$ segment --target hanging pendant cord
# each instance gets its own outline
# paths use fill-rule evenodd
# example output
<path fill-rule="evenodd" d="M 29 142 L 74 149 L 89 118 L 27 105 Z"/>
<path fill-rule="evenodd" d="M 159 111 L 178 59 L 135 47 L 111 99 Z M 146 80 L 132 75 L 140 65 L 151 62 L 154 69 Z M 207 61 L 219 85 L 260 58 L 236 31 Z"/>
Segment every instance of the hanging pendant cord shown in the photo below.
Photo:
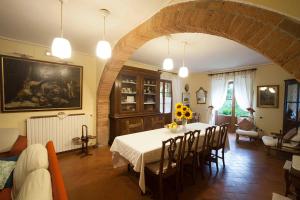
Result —
<path fill-rule="evenodd" d="M 184 42 L 184 49 L 183 56 L 183 60 L 182 61 L 184 67 L 185 65 L 185 60 L 186 46 L 186 42 Z"/>
<path fill-rule="evenodd" d="M 170 54 L 170 50 L 169 43 L 170 39 L 168 37 L 168 58 Z"/>
<path fill-rule="evenodd" d="M 105 30 L 106 22 L 106 18 L 104 14 L 103 16 L 103 37 L 102 35 L 104 41 L 105 39 L 105 34 L 106 34 Z"/>
<path fill-rule="evenodd" d="M 61 13 L 61 17 L 60 24 L 61 25 L 60 28 L 61 33 L 61 37 L 63 37 L 63 2 L 64 1 L 60 0 L 61 6 L 61 11 L 60 9 Z"/>

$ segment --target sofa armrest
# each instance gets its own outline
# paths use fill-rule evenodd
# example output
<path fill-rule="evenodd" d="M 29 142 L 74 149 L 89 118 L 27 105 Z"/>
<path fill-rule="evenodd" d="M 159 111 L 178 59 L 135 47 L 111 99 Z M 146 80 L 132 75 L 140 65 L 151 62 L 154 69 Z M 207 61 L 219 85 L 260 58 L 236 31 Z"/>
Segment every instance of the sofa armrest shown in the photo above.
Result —
<path fill-rule="evenodd" d="M 9 156 L 15 156 L 21 154 L 21 153 L 27 146 L 27 137 L 25 136 L 19 136 L 14 144 L 12 148 L 9 152 Z"/>
<path fill-rule="evenodd" d="M 62 175 L 60 170 L 59 165 L 53 143 L 54 142 L 50 141 L 46 144 L 47 152 L 48 150 L 49 167 L 49 171 L 51 176 L 52 188 L 53 200 L 68 200 L 68 198 L 65 187 Z"/>

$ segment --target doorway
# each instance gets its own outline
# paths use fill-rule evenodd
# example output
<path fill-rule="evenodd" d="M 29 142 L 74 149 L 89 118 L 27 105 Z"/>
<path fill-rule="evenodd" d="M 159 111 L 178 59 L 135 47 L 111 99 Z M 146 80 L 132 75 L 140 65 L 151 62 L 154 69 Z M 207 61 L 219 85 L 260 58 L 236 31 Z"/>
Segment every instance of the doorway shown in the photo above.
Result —
<path fill-rule="evenodd" d="M 249 112 L 242 109 L 240 107 L 237 103 L 234 93 L 234 81 L 229 81 L 227 84 L 226 94 L 226 98 L 224 103 L 222 107 L 218 110 L 216 112 L 216 117 L 215 121 L 217 125 L 219 125 L 223 123 L 228 123 L 230 124 L 229 128 L 229 132 L 235 132 L 235 124 L 237 124 L 238 118 L 243 117 L 247 117 L 249 116 Z"/>

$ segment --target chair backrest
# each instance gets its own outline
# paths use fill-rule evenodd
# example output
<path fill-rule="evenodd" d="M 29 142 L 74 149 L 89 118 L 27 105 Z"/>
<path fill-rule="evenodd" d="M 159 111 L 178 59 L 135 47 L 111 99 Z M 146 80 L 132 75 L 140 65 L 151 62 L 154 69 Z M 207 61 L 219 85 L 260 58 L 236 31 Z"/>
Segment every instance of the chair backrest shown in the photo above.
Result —
<path fill-rule="evenodd" d="M 229 124 L 227 123 L 220 125 L 219 128 L 218 134 L 216 142 L 216 147 L 221 148 L 225 147 L 225 145 L 227 137 Z"/>
<path fill-rule="evenodd" d="M 194 132 L 190 131 L 184 134 L 183 146 L 182 150 L 183 154 L 182 155 L 182 159 L 184 159 L 190 155 L 195 155 L 196 152 L 198 148 L 199 138 L 200 134 L 200 130 L 195 130 Z"/>
<path fill-rule="evenodd" d="M 206 151 L 210 149 L 211 149 L 212 145 L 213 147 L 214 138 L 215 130 L 215 126 L 211 126 L 213 127 L 209 127 L 205 129 L 205 133 L 204 138 L 202 145 L 201 151 Z"/>
<path fill-rule="evenodd" d="M 182 146 L 183 136 L 176 136 L 178 137 L 168 139 L 168 140 L 162 142 L 161 160 L 160 161 L 159 174 L 168 173 L 172 170 L 174 170 L 174 169 L 173 165 L 176 164 L 176 170 L 178 170 L 179 164 L 180 166 L 181 158 Z M 164 173 L 164 166 L 165 158 L 167 161 L 167 168 Z"/>

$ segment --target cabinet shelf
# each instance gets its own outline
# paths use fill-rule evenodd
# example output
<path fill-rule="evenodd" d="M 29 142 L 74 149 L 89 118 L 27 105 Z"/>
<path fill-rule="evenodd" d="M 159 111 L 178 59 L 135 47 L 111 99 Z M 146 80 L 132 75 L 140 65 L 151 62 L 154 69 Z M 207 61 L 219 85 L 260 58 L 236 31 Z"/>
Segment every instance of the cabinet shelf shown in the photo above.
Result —
<path fill-rule="evenodd" d="M 144 105 L 155 105 L 157 103 L 155 102 L 144 102 Z"/>
<path fill-rule="evenodd" d="M 144 84 L 144 86 L 156 87 L 158 85 L 150 84 Z"/>
<path fill-rule="evenodd" d="M 131 84 L 136 85 L 136 82 L 131 82 L 125 81 L 121 81 L 122 85 L 123 83 L 126 84 Z"/>
<path fill-rule="evenodd" d="M 129 104 L 136 104 L 136 102 L 121 102 L 122 105 Z"/>
<path fill-rule="evenodd" d="M 157 94 L 155 93 L 144 93 L 144 95 L 156 96 L 155 95 Z"/>
<path fill-rule="evenodd" d="M 132 95 L 136 95 L 138 93 L 134 92 L 121 92 L 121 94 Z"/>

